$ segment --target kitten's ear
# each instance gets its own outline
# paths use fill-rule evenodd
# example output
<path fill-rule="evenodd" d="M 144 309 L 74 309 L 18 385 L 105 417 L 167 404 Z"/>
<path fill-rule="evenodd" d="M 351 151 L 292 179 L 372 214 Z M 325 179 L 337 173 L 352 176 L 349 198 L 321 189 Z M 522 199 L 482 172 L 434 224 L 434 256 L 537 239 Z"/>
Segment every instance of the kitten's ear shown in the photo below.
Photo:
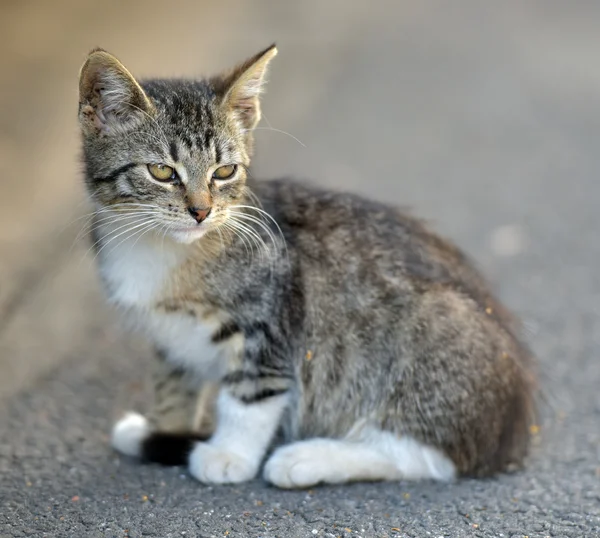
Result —
<path fill-rule="evenodd" d="M 79 85 L 79 118 L 82 129 L 88 134 L 108 134 L 125 130 L 136 124 L 143 116 L 153 112 L 153 106 L 141 87 L 127 69 L 112 55 L 101 49 L 95 49 L 90 54 L 80 70 Z"/>
<path fill-rule="evenodd" d="M 274 44 L 242 63 L 226 74 L 214 78 L 212 82 L 216 92 L 222 96 L 223 102 L 239 119 L 245 129 L 252 130 L 258 123 L 261 116 L 259 96 L 264 86 L 268 63 L 277 55 L 277 48 Z"/>

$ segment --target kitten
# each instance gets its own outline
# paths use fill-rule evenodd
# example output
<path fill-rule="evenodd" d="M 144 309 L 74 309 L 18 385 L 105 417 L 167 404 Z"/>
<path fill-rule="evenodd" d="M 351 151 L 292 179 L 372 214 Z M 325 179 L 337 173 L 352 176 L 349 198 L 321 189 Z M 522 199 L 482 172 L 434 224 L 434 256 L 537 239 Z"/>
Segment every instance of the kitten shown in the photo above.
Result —
<path fill-rule="evenodd" d="M 118 60 L 100 48 L 91 52 L 80 73 L 79 120 L 82 128 L 86 186 L 96 209 L 95 240 L 99 270 L 109 299 L 156 344 L 159 371 L 156 406 L 148 418 L 131 413 L 114 425 L 112 445 L 122 453 L 168 464 L 187 463 L 192 476 L 205 483 L 235 483 L 253 479 L 278 435 L 285 443 L 268 455 L 263 474 L 267 481 L 284 488 L 362 480 L 428 479 L 449 480 L 460 475 L 489 475 L 522 463 L 527 451 L 535 388 L 533 357 L 520 339 L 515 320 L 492 295 L 483 279 L 459 250 L 428 230 L 420 221 L 392 207 L 347 194 L 332 192 L 287 180 L 255 182 L 248 175 L 255 126 L 260 118 L 259 98 L 268 64 L 277 52 L 273 45 L 225 74 L 204 80 L 151 80 L 138 82 Z M 216 426 L 211 437 L 197 432 L 213 399 L 215 395 Z M 198 419 L 198 393 L 204 402 Z"/>

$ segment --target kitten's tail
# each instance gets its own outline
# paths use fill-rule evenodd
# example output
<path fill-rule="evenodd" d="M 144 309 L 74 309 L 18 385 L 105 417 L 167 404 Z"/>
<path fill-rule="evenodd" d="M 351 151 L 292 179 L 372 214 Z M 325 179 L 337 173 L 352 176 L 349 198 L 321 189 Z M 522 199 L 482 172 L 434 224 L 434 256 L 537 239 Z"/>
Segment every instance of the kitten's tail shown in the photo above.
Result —
<path fill-rule="evenodd" d="M 156 463 L 167 466 L 174 466 L 187 465 L 190 453 L 197 442 L 208 440 L 209 436 L 199 434 L 191 432 L 172 433 L 166 432 L 152 432 L 142 443 L 140 456 L 145 462 Z"/>
<path fill-rule="evenodd" d="M 200 441 L 207 441 L 211 435 L 195 432 L 166 432 L 153 430 L 148 420 L 140 414 L 134 413 L 129 413 L 116 423 L 112 431 L 111 442 L 114 449 L 123 454 L 141 459 L 150 462 L 170 466 L 187 465 L 189 456 L 196 443 Z"/>

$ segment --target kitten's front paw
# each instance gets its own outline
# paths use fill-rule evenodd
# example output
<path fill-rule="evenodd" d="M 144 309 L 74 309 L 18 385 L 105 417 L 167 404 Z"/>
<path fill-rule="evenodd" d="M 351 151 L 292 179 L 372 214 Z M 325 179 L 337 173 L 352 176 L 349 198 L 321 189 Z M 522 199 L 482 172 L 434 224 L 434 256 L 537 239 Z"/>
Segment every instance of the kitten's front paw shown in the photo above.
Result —
<path fill-rule="evenodd" d="M 129 412 L 114 425 L 111 436 L 111 443 L 114 449 L 123 454 L 134 457 L 141 457 L 142 444 L 149 434 L 151 430 L 148 420 L 139 413 Z"/>
<path fill-rule="evenodd" d="M 191 474 L 198 480 L 206 484 L 220 484 L 245 482 L 254 478 L 258 470 L 257 466 L 250 461 L 234 453 L 210 445 L 206 443 L 198 443 L 192 451 L 189 458 L 189 469 Z"/>

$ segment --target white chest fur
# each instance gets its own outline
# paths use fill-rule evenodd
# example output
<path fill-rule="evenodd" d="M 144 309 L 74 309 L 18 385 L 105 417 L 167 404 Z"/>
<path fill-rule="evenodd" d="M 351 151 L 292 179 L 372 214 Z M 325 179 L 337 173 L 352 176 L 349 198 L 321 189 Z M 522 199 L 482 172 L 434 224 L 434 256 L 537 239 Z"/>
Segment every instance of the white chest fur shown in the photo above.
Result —
<path fill-rule="evenodd" d="M 217 380 L 221 378 L 226 368 L 225 347 L 212 344 L 212 335 L 218 330 L 220 323 L 215 319 L 200 321 L 193 317 L 182 313 L 165 313 L 143 312 L 137 314 L 138 321 L 149 338 L 160 348 L 166 351 L 168 360 L 172 363 L 194 372 L 204 380 Z"/>
<path fill-rule="evenodd" d="M 201 319 L 180 311 L 170 312 L 158 309 L 156 305 L 158 301 L 169 297 L 169 286 L 174 274 L 187 257 L 187 246 L 160 239 L 145 237 L 138 241 L 134 239 L 124 241 L 116 246 L 109 245 L 99 254 L 101 275 L 106 285 L 110 301 L 125 310 L 125 315 L 135 328 L 140 329 L 149 337 L 156 346 L 166 351 L 168 359 L 179 366 L 195 371 L 204 378 L 218 378 L 224 365 L 222 358 L 224 348 L 212 344 L 211 338 L 220 325 L 218 318 Z"/>
<path fill-rule="evenodd" d="M 186 255 L 184 246 L 165 241 L 161 243 L 159 239 L 154 237 L 144 237 L 140 239 L 136 237 L 118 243 L 114 246 L 108 243 L 102 246 L 99 253 L 100 271 L 104 281 L 107 285 L 110 300 L 116 304 L 127 307 L 147 308 L 152 307 L 163 294 L 171 276 L 180 264 L 185 261 Z"/>

